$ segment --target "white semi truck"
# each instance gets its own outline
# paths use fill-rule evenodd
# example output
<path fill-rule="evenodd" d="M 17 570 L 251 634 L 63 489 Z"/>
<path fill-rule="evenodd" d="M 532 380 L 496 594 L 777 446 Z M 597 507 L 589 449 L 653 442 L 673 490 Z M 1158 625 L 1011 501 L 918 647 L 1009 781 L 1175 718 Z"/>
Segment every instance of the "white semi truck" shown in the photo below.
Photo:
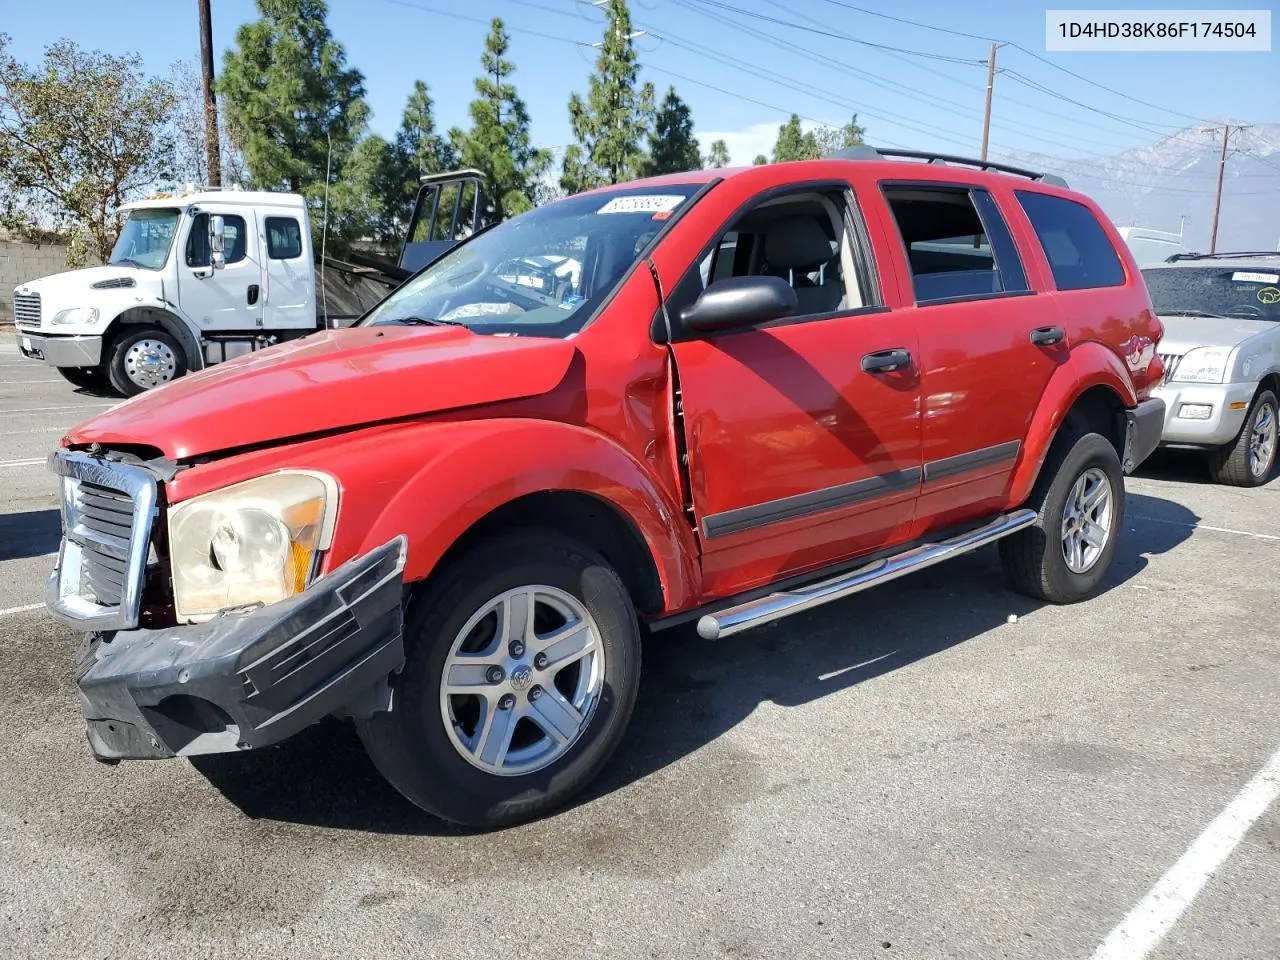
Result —
<path fill-rule="evenodd" d="M 378 275 L 372 302 L 358 303 L 351 316 L 339 319 L 318 300 L 317 266 L 308 211 L 300 194 L 189 188 L 185 191 L 157 193 L 118 208 L 126 219 L 106 265 L 72 270 L 21 283 L 14 289 L 13 306 L 18 345 L 23 356 L 55 367 L 67 380 L 79 387 L 110 388 L 128 397 L 162 385 L 186 373 L 354 319 L 407 276 L 441 254 L 483 221 L 481 174 L 467 170 L 424 177 L 397 268 L 367 268 L 353 272 Z"/>

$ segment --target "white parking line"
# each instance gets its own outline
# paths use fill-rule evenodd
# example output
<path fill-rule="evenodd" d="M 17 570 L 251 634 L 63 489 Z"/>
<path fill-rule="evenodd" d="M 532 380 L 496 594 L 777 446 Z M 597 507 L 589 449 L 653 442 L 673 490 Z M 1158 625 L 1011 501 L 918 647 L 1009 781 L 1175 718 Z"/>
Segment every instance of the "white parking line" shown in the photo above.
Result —
<path fill-rule="evenodd" d="M 1174 925 L 1214 872 L 1228 857 L 1251 826 L 1280 794 L 1280 749 L 1210 824 L 1178 861 L 1166 872 L 1144 898 L 1110 934 L 1093 955 L 1092 960 L 1139 960 L 1149 954 Z"/>
<path fill-rule="evenodd" d="M 101 401 L 93 403 L 49 406 L 30 408 L 9 409 L 5 411 L 6 415 L 11 414 L 40 412 L 54 412 L 59 411 L 87 409 L 93 407 L 106 405 L 109 406 L 114 406 L 114 401 Z"/>
<path fill-rule="evenodd" d="M 15 607 L 0 609 L 0 617 L 9 615 L 22 613 L 44 608 L 47 606 L 43 603 L 38 603 Z"/>
<path fill-rule="evenodd" d="M 1133 519 L 1179 526 L 1189 529 L 1210 531 L 1231 534 L 1269 541 L 1280 541 L 1280 536 L 1250 532 L 1229 528 L 1225 528 L 1197 523 L 1189 523 L 1135 514 L 1129 515 Z"/>
<path fill-rule="evenodd" d="M 0 461 L 0 468 L 11 467 L 30 466 L 40 464 L 46 464 L 47 458 L 40 458 L 32 458 L 4 461 Z"/>

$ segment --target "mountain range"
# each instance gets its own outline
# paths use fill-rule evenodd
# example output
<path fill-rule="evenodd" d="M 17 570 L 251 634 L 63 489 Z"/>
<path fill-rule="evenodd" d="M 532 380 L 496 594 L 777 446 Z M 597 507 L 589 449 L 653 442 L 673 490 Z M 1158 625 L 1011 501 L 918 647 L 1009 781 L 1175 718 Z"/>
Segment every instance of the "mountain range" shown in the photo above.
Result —
<path fill-rule="evenodd" d="M 1194 125 L 1146 145 L 1115 154 L 1066 159 L 1035 153 L 990 153 L 991 160 L 1062 175 L 1071 187 L 1093 197 L 1118 226 L 1138 226 L 1184 234 L 1185 247 L 1194 251 L 1208 251 L 1214 196 L 1222 144 L 1222 126 Z M 1232 124 L 1225 167 L 1217 244 L 1217 251 L 1280 250 L 1280 124 L 1246 125 L 1243 130 Z"/>

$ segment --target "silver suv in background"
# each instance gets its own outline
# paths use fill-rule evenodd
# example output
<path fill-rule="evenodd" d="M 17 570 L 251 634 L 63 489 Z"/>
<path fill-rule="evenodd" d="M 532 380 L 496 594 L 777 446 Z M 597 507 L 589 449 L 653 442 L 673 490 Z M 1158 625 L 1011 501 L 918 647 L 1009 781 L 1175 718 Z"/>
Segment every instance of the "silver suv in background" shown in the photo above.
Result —
<path fill-rule="evenodd" d="M 1159 347 L 1166 371 L 1164 381 L 1154 393 L 1166 402 L 1162 446 L 1206 451 L 1211 474 L 1218 483 L 1255 487 L 1269 481 L 1275 465 L 1280 397 L 1280 252 L 1255 253 L 1179 254 L 1141 269 L 1154 307 L 1166 330 Z"/>

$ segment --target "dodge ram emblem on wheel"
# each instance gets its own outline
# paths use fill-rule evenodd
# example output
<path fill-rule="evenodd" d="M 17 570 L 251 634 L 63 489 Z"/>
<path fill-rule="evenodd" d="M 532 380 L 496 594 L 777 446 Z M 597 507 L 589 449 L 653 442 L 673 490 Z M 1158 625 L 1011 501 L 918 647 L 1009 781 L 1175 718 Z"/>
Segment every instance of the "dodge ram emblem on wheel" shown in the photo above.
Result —
<path fill-rule="evenodd" d="M 530 667 L 526 665 L 521 665 L 512 670 L 510 678 L 511 688 L 516 692 L 522 692 L 529 687 L 532 677 L 532 673 Z"/>

